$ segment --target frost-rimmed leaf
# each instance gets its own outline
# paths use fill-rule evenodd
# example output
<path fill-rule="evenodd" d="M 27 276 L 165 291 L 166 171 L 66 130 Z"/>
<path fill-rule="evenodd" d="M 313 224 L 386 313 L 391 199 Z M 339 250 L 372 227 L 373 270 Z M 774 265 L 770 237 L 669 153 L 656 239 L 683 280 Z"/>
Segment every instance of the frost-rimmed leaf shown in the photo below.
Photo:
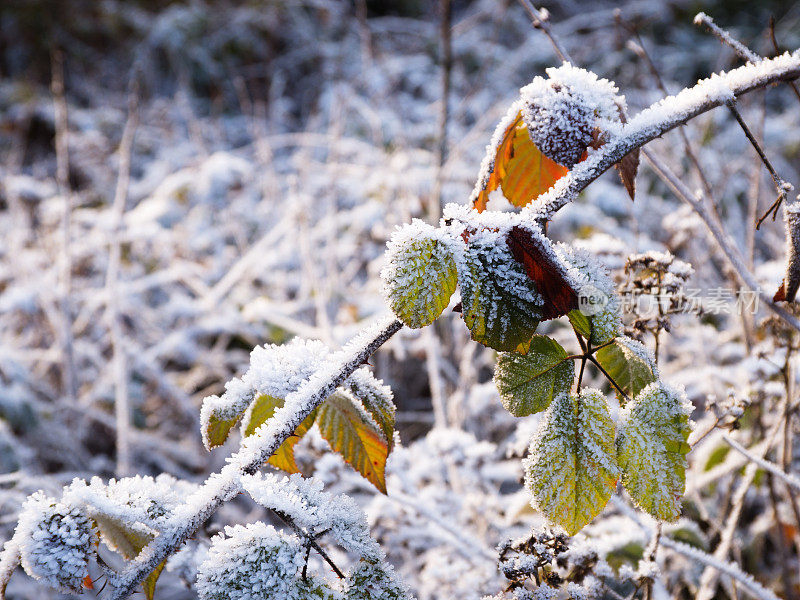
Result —
<path fill-rule="evenodd" d="M 597 351 L 596 357 L 599 362 L 619 386 L 628 396 L 633 397 L 640 393 L 647 385 L 657 380 L 658 376 L 658 369 L 652 354 L 644 345 L 637 341 L 626 337 L 620 337 L 615 339 L 613 343 Z"/>
<path fill-rule="evenodd" d="M 599 390 L 585 389 L 580 395 L 564 394 L 553 400 L 530 447 L 530 457 L 524 461 L 526 486 L 533 494 L 532 505 L 540 510 L 551 521 L 561 526 L 571 535 L 575 534 L 601 511 L 613 493 L 619 473 L 614 446 L 614 428 L 604 397 Z"/>
<path fill-rule="evenodd" d="M 383 561 L 373 561 L 363 560 L 354 566 L 348 576 L 346 585 L 345 600 L 413 600 L 413 597 L 408 589 L 399 578 L 391 565 Z"/>
<path fill-rule="evenodd" d="M 613 282 L 605 266 L 586 250 L 560 243 L 555 245 L 555 251 L 567 267 L 567 274 L 578 296 L 578 309 L 569 313 L 569 320 L 579 333 L 596 347 L 610 341 L 620 334 L 621 326 L 621 310 L 620 301 Z"/>
<path fill-rule="evenodd" d="M 274 467 L 290 473 L 299 473 L 294 454 L 294 447 L 312 427 L 316 416 L 316 411 L 313 411 L 281 445 L 269 458 L 268 463 Z M 260 426 L 274 415 L 275 411 L 283 406 L 285 400 L 264 394 L 258 397 L 250 406 L 242 420 L 242 437 L 247 437 L 253 434 Z"/>
<path fill-rule="evenodd" d="M 412 223 L 396 230 L 387 246 L 386 256 L 387 263 L 381 272 L 385 293 L 393 311 L 404 324 L 412 328 L 420 328 L 433 322 L 447 306 L 457 284 L 457 273 L 451 246 L 453 241 L 444 232 L 416 219 Z"/>
<path fill-rule="evenodd" d="M 88 574 L 88 563 L 95 553 L 96 535 L 92 521 L 81 508 L 49 497 L 40 491 L 28 497 L 22 507 L 15 535 L 20 541 L 20 564 L 28 575 L 43 582 L 52 587 L 65 591 L 80 592 L 85 578 Z"/>
<path fill-rule="evenodd" d="M 482 162 L 479 176 L 470 198 L 473 205 L 479 212 L 486 209 L 490 193 L 501 186 L 503 194 L 511 204 L 517 207 L 524 207 L 532 200 L 550 188 L 555 182 L 566 174 L 568 169 L 545 156 L 532 141 L 528 128 L 523 119 L 521 101 L 516 101 L 498 125 L 487 148 L 487 153 Z"/>
<path fill-rule="evenodd" d="M 685 486 L 686 455 L 691 449 L 687 442 L 690 431 L 689 416 L 693 407 L 682 391 L 658 381 L 648 385 L 621 414 L 621 421 L 617 444 L 618 461 L 622 470 L 622 480 L 626 489 L 638 506 L 659 520 L 672 521 L 679 517 L 681 509 L 681 499 Z"/>
<path fill-rule="evenodd" d="M 571 360 L 567 359 L 567 353 L 557 341 L 546 336 L 533 335 L 527 354 L 503 353 L 499 355 L 495 369 L 494 379 L 504 406 L 513 416 L 522 417 L 547 409 L 554 397 L 569 393 L 574 379 L 574 366 Z"/>
<path fill-rule="evenodd" d="M 209 396 L 203 399 L 201 411 L 201 432 L 204 445 L 208 451 L 222 445 L 227 439 L 230 433 L 255 397 L 253 390 L 240 379 L 233 379 L 226 384 L 226 392 L 221 396 Z"/>
<path fill-rule="evenodd" d="M 475 341 L 500 351 L 513 351 L 530 340 L 539 324 L 542 300 L 535 287 L 520 265 L 513 257 L 503 241 L 484 236 L 488 239 L 471 239 L 463 254 L 463 260 L 458 263 L 459 286 L 461 290 L 463 318 Z"/>
<path fill-rule="evenodd" d="M 300 572 L 305 562 L 302 542 L 297 536 L 277 531 L 272 527 L 261 522 L 257 522 L 243 526 L 225 527 L 225 534 L 214 535 L 206 558 L 199 567 L 196 588 L 199 600 L 250 600 L 254 598 L 301 598 L 297 586 L 302 583 Z"/>
<path fill-rule="evenodd" d="M 365 367 L 361 367 L 354 372 L 342 386 L 360 401 L 369 414 L 382 431 L 387 442 L 389 453 L 393 449 L 396 407 L 393 401 L 393 394 L 390 388 L 377 378 Z"/>
<path fill-rule="evenodd" d="M 385 473 L 385 465 L 388 454 L 388 443 L 384 438 L 382 433 L 355 398 L 348 393 L 340 390 L 333 394 L 322 404 L 318 410 L 316 423 L 323 438 L 327 440 L 333 449 L 380 491 L 386 494 Z"/>

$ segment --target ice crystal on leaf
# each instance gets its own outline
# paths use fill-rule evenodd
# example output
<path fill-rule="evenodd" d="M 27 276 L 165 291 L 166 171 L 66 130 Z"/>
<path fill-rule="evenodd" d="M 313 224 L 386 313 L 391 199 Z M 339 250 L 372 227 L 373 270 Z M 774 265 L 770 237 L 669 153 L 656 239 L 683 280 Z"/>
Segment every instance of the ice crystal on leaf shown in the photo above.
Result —
<path fill-rule="evenodd" d="M 544 154 L 555 161 L 570 168 L 579 161 L 586 150 L 595 140 L 595 131 L 604 132 L 620 121 L 620 111 L 624 104 L 624 98 L 617 96 L 618 88 L 606 79 L 598 79 L 594 73 L 575 67 L 565 62 L 561 67 L 546 69 L 549 79 L 538 77 L 520 90 L 523 105 L 522 114 L 533 141 Z"/>
<path fill-rule="evenodd" d="M 95 553 L 96 537 L 91 520 L 78 508 L 58 501 L 39 492 L 30 496 L 23 505 L 15 535 L 20 541 L 20 559 L 25 572 L 36 579 L 40 579 L 52 587 L 66 591 L 79 592 L 82 588 L 83 580 L 88 574 L 88 562 Z"/>
<path fill-rule="evenodd" d="M 200 566 L 196 587 L 200 600 L 253 600 L 263 598 L 279 598 L 283 600 L 307 600 L 306 590 L 299 573 L 305 562 L 303 544 L 298 537 L 277 531 L 273 527 L 260 522 L 243 526 L 225 527 L 225 532 L 214 536 L 205 561 Z"/>
<path fill-rule="evenodd" d="M 363 560 L 356 565 L 348 576 L 347 585 L 346 600 L 412 600 L 412 595 L 396 574 L 390 564 Z"/>
<path fill-rule="evenodd" d="M 209 396 L 204 399 L 201 411 L 201 430 L 206 448 L 210 449 L 223 443 L 231 430 L 243 415 L 255 398 L 264 395 L 283 400 L 288 394 L 297 390 L 301 384 L 311 376 L 329 356 L 330 350 L 325 344 L 317 340 L 307 340 L 295 338 L 286 344 L 258 346 L 251 352 L 250 367 L 241 379 L 234 379 L 226 384 L 226 392 L 221 396 Z"/>
<path fill-rule="evenodd" d="M 620 336 L 614 340 L 613 344 L 601 348 L 596 354 L 597 359 L 621 389 L 628 395 L 632 397 L 637 395 L 644 387 L 658 379 L 659 372 L 652 352 L 640 342 L 631 338 Z"/>
<path fill-rule="evenodd" d="M 381 272 L 385 294 L 393 311 L 403 323 L 412 328 L 420 328 L 433 322 L 445 309 L 456 287 L 457 279 L 456 266 L 453 258 L 452 241 L 444 232 L 418 220 L 395 231 L 387 247 L 386 255 L 387 263 Z"/>
<path fill-rule="evenodd" d="M 298 526 L 313 536 L 327 532 L 346 550 L 366 559 L 377 561 L 383 559 L 383 554 L 378 544 L 370 535 L 365 515 L 355 501 L 344 495 L 333 495 L 323 491 L 321 481 L 314 479 L 305 479 L 298 474 L 287 477 L 259 473 L 254 475 L 242 477 L 243 487 L 257 503 L 289 517 Z"/>
<path fill-rule="evenodd" d="M 512 414 L 518 417 L 527 416 L 547 408 L 554 397 L 562 394 L 569 393 L 574 379 L 574 365 L 567 357 L 566 351 L 554 339 L 544 336 L 534 335 L 526 354 L 514 353 L 501 353 L 498 358 L 495 370 L 494 378 L 504 406 Z"/>
<path fill-rule="evenodd" d="M 513 351 L 530 340 L 540 321 L 542 300 L 535 287 L 518 262 L 514 259 L 503 240 L 494 239 L 489 235 L 485 234 L 469 240 L 459 267 L 458 277 L 462 296 L 463 317 L 473 339 L 496 350 Z"/>
<path fill-rule="evenodd" d="M 579 309 L 581 316 L 571 314 L 571 320 L 581 334 L 595 345 L 603 344 L 618 336 L 621 328 L 621 316 L 620 301 L 613 282 L 604 266 L 587 251 L 562 243 L 555 245 L 555 251 L 567 267 L 571 284 L 579 296 Z M 584 323 L 588 323 L 588 328 Z"/>
<path fill-rule="evenodd" d="M 613 492 L 619 472 L 614 451 L 614 426 L 601 391 L 588 389 L 578 395 L 564 394 L 553 400 L 530 447 L 530 457 L 524 461 L 526 486 L 533 494 L 532 505 L 539 508 L 549 520 L 561 526 L 571 535 L 576 533 L 602 510 Z"/>
<path fill-rule="evenodd" d="M 618 460 L 623 472 L 622 479 L 625 488 L 638 505 L 658 520 L 674 521 L 680 515 L 681 505 L 680 501 L 685 485 L 686 455 L 690 449 L 687 442 L 690 431 L 689 416 L 693 408 L 683 391 L 659 382 L 653 382 L 643 389 L 630 405 L 622 411 L 620 429 L 617 441 Z"/>

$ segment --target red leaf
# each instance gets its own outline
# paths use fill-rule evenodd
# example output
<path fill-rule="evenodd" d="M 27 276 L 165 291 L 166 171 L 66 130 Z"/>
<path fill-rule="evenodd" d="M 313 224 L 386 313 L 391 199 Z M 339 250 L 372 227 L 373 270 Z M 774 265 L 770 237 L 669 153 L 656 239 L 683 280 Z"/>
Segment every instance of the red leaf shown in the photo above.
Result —
<path fill-rule="evenodd" d="M 555 261 L 549 248 L 544 248 L 542 242 L 534 238 L 528 230 L 519 226 L 514 226 L 510 231 L 506 240 L 509 248 L 515 259 L 522 264 L 529 278 L 534 281 L 538 292 L 544 298 L 543 315 L 542 320 L 552 319 L 565 315 L 574 309 L 578 308 L 578 296 L 567 281 L 563 266 Z"/>

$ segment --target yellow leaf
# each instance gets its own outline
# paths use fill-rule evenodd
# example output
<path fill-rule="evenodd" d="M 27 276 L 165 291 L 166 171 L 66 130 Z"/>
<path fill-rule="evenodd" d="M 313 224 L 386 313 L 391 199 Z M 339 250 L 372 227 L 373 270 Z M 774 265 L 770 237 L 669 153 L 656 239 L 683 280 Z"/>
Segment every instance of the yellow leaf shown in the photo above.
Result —
<path fill-rule="evenodd" d="M 317 412 L 312 412 L 298 427 L 292 436 L 286 439 L 274 454 L 269 458 L 268 463 L 272 466 L 289 473 L 295 473 L 299 472 L 294 456 L 294 447 L 312 426 Z M 244 437 L 252 435 L 260 426 L 274 415 L 275 411 L 283 406 L 285 401 L 265 394 L 258 397 L 249 408 L 243 420 L 242 433 Z"/>
<path fill-rule="evenodd" d="M 148 600 L 154 600 L 155 588 L 158 579 L 166 564 L 166 558 L 154 569 L 142 583 L 145 595 Z"/>
<path fill-rule="evenodd" d="M 354 468 L 384 494 L 386 493 L 385 476 L 385 465 L 388 454 L 388 445 L 382 434 L 355 399 L 348 393 L 337 391 L 324 402 L 318 410 L 317 425 L 321 434 L 329 443 L 334 451 L 342 455 L 346 462 Z"/>
<path fill-rule="evenodd" d="M 506 129 L 499 145 L 493 150 L 495 154 L 492 169 L 482 189 L 473 201 L 474 207 L 481 212 L 486 209 L 490 193 L 500 187 L 505 197 L 516 207 L 523 207 L 549 189 L 553 184 L 567 173 L 568 169 L 545 156 L 536 146 L 531 139 L 520 112 Z"/>

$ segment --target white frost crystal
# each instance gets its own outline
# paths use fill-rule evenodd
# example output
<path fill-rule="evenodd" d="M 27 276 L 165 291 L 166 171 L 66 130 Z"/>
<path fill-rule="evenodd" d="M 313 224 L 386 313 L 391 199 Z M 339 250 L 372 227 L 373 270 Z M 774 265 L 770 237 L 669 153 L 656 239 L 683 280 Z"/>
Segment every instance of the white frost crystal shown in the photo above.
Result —
<path fill-rule="evenodd" d="M 346 600 L 412 600 L 412 595 L 395 573 L 391 565 L 381 562 L 360 561 L 349 575 L 347 583 L 348 587 L 346 594 Z"/>
<path fill-rule="evenodd" d="M 380 560 L 384 557 L 379 545 L 370 535 L 365 515 L 353 499 L 345 495 L 333 495 L 323 491 L 321 481 L 313 478 L 307 479 L 298 474 L 294 474 L 289 477 L 258 473 L 251 476 L 243 476 L 242 483 L 244 488 L 256 502 L 291 518 L 293 522 L 311 535 L 319 535 L 327 531 L 345 550 L 374 561 Z"/>
<path fill-rule="evenodd" d="M 305 562 L 305 551 L 301 540 L 295 536 L 282 533 L 263 523 L 259 522 L 244 526 L 225 527 L 225 532 L 214 536 L 206 558 L 199 570 L 196 587 L 200 600 L 252 600 L 266 598 L 286 600 L 306 600 L 307 594 L 299 574 Z"/>
<path fill-rule="evenodd" d="M 671 521 L 680 516 L 681 500 L 685 485 L 686 455 L 690 448 L 686 442 L 690 431 L 689 416 L 693 408 L 682 390 L 657 381 L 646 386 L 633 401 L 623 409 L 620 418 L 620 429 L 617 440 L 618 461 L 623 471 L 622 479 L 627 491 L 638 505 L 657 519 Z"/>
<path fill-rule="evenodd" d="M 380 275 L 384 283 L 384 291 L 393 311 L 403 323 L 412 328 L 420 328 L 433 322 L 445 309 L 456 287 L 457 277 L 452 247 L 453 241 L 444 229 L 437 229 L 417 219 L 395 231 L 387 246 L 386 256 L 387 262 Z"/>
<path fill-rule="evenodd" d="M 579 305 L 582 297 L 591 294 L 600 298 L 600 303 L 593 305 L 592 310 L 584 311 L 586 315 L 590 313 L 591 325 L 591 342 L 595 345 L 601 345 L 618 336 L 621 329 L 621 309 L 619 297 L 616 293 L 614 284 L 608 273 L 607 269 L 592 255 L 588 251 L 560 243 L 555 246 L 556 253 L 566 266 L 573 288 L 579 296 Z"/>
<path fill-rule="evenodd" d="M 549 520 L 562 526 L 572 536 L 601 512 L 614 490 L 619 471 L 614 451 L 614 427 L 603 395 L 599 390 L 585 389 L 579 395 L 563 394 L 553 400 L 530 447 L 530 457 L 524 461 L 526 487 L 533 493 L 532 505 L 540 510 Z"/>
<path fill-rule="evenodd" d="M 570 168 L 580 160 L 587 147 L 594 142 L 595 131 L 604 132 L 620 122 L 620 107 L 624 107 L 624 98 L 617 96 L 618 88 L 606 79 L 598 79 L 594 73 L 575 67 L 566 62 L 560 67 L 547 69 L 548 79 L 537 77 L 520 91 L 523 104 L 522 114 L 534 144 L 547 156 L 558 163 Z"/>
<path fill-rule="evenodd" d="M 15 537 L 21 540 L 20 549 L 21 563 L 26 573 L 32 577 L 42 580 L 51 586 L 66 591 L 80 592 L 84 578 L 88 575 L 88 562 L 95 552 L 96 537 L 91 520 L 77 509 L 38 492 L 29 497 L 24 504 L 21 511 Z"/>

